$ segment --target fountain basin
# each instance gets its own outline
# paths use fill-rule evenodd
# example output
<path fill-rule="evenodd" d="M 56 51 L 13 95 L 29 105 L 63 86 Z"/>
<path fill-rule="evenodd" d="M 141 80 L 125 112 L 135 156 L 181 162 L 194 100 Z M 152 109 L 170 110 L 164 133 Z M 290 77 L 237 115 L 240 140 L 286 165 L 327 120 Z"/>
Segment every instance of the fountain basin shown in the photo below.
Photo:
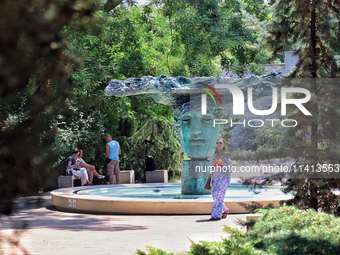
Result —
<path fill-rule="evenodd" d="M 211 214 L 213 200 L 211 195 L 181 195 L 181 183 L 171 183 L 167 184 L 161 183 L 153 183 L 151 184 L 135 184 L 103 185 L 68 188 L 55 190 L 51 192 L 52 198 L 52 204 L 59 209 L 78 212 L 116 214 Z M 271 203 L 275 206 L 279 206 L 280 201 L 289 199 L 293 196 L 284 194 L 279 187 L 267 187 L 267 191 L 263 190 L 260 194 L 253 194 L 247 187 L 237 184 L 231 184 L 226 191 L 225 203 L 231 213 L 247 213 L 246 209 L 239 205 L 240 201 L 250 205 L 252 201 L 260 203 L 264 205 Z"/>

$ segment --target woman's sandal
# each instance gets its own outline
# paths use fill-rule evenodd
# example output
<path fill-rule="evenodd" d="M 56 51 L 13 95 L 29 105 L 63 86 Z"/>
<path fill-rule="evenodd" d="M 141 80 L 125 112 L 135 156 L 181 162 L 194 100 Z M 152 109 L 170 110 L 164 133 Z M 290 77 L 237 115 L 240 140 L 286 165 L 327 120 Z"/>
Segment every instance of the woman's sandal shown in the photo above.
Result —
<path fill-rule="evenodd" d="M 228 209 L 226 210 L 222 213 L 222 218 L 226 218 L 228 216 L 229 210 Z"/>
<path fill-rule="evenodd" d="M 106 177 L 103 175 L 101 175 L 97 178 L 100 179 L 104 179 Z"/>
<path fill-rule="evenodd" d="M 221 218 L 211 218 L 208 220 L 214 221 L 221 220 Z"/>

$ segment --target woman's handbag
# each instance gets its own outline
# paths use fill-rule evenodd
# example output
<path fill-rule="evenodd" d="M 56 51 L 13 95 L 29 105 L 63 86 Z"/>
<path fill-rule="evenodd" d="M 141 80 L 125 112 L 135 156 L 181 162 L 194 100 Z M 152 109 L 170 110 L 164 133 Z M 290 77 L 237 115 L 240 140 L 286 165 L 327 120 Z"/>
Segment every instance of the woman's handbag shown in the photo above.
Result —
<path fill-rule="evenodd" d="M 211 173 L 208 179 L 204 188 L 207 190 L 211 190 L 211 184 L 210 186 L 211 180 Z"/>

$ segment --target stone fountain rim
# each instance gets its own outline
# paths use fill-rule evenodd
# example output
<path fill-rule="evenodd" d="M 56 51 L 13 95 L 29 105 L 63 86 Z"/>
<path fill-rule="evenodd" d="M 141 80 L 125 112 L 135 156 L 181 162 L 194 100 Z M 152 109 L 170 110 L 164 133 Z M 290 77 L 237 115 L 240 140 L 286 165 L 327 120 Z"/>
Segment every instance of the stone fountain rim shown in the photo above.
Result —
<path fill-rule="evenodd" d="M 108 188 L 117 187 L 117 188 L 170 186 L 180 186 L 180 183 L 151 183 L 147 184 L 130 184 L 108 185 L 103 185 L 79 187 L 58 189 L 51 192 L 52 200 L 52 204 L 58 209 L 75 212 L 88 213 L 121 214 L 143 214 L 150 215 L 155 214 L 159 215 L 170 214 L 210 214 L 213 203 L 212 198 L 182 199 L 161 199 L 157 198 L 153 199 L 149 199 L 118 197 L 108 197 L 96 195 L 81 195 L 74 193 L 80 190 L 88 190 L 96 188 Z M 257 195 L 253 195 L 253 199 L 237 199 L 226 201 L 226 203 L 231 213 L 248 213 L 243 207 L 238 204 L 242 202 L 250 205 L 254 201 L 258 202 L 264 205 L 271 203 L 278 207 L 281 199 L 274 199 L 270 198 L 262 199 L 258 199 Z M 232 183 L 236 186 L 244 186 L 238 183 Z"/>

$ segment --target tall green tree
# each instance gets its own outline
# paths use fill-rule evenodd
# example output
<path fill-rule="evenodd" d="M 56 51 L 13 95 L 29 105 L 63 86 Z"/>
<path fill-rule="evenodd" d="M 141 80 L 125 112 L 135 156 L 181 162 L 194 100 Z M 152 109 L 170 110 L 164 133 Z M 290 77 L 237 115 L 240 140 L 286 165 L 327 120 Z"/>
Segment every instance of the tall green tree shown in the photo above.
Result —
<path fill-rule="evenodd" d="M 65 34 L 71 46 L 67 54 L 84 58 L 84 63 L 72 75 L 74 87 L 71 104 L 74 111 L 71 117 L 64 116 L 59 122 L 59 135 L 54 147 L 60 153 L 59 163 L 61 169 L 65 159 L 73 147 L 83 147 L 85 152 L 85 160 L 93 163 L 99 169 L 106 166 L 102 153 L 105 143 L 103 139 L 105 133 L 109 133 L 120 142 L 122 148 L 121 169 L 135 169 L 137 178 L 144 176 L 138 173 L 144 171 L 145 153 L 139 153 L 139 149 L 132 146 L 133 141 L 128 140 L 132 135 L 150 119 L 163 123 L 165 131 L 169 130 L 166 125 L 170 123 L 172 115 L 172 107 L 156 104 L 150 96 L 137 96 L 125 98 L 111 97 L 106 97 L 103 92 L 105 88 L 111 79 L 125 79 L 131 77 L 141 77 L 145 75 L 150 75 L 150 59 L 156 58 L 148 53 L 156 52 L 150 47 L 146 47 L 142 44 L 147 38 L 148 31 L 141 26 L 141 9 L 123 5 L 109 15 L 100 11 L 96 13 L 98 29 L 102 34 L 84 33 L 76 27 L 69 27 L 65 30 Z M 153 150 L 157 153 L 152 155 L 156 158 L 164 157 L 161 151 Z M 86 122 L 88 131 L 83 128 L 76 131 L 77 127 L 83 127 Z M 166 168 L 169 166 L 164 163 L 160 168 Z M 160 68 L 151 67 L 161 73 Z M 160 160 L 161 163 L 167 160 Z"/>
<path fill-rule="evenodd" d="M 20 194 L 29 194 L 49 185 L 51 181 L 48 177 L 53 177 L 53 183 L 56 177 L 49 167 L 54 158 L 49 152 L 50 146 L 53 142 L 56 130 L 54 124 L 55 117 L 65 111 L 65 103 L 71 89 L 71 83 L 69 77 L 71 70 L 67 64 L 73 61 L 63 53 L 66 46 L 65 41 L 60 33 L 66 25 L 75 24 L 82 29 L 90 29 L 93 23 L 92 14 L 96 8 L 95 2 L 86 0 L 76 1 L 55 1 L 49 0 L 41 1 L 32 0 L 28 1 L 1 1 L 0 8 L 1 35 L 0 40 L 0 130 L 0 180 L 2 184 L 0 188 L 0 201 L 2 208 L 1 212 L 10 213 L 10 207 L 3 201 L 9 201 L 14 197 Z"/>
<path fill-rule="evenodd" d="M 167 25 L 170 32 L 170 36 L 169 47 L 166 52 L 167 59 L 171 56 L 177 54 L 179 48 L 183 46 L 182 55 L 183 53 L 182 69 L 177 69 L 168 64 L 169 71 L 175 75 L 183 75 L 187 70 L 188 76 L 192 77 L 199 76 L 208 76 L 217 72 L 216 68 L 222 66 L 227 69 L 231 68 L 236 73 L 241 76 L 251 69 L 256 73 L 256 68 L 252 68 L 254 63 L 260 62 L 256 30 L 250 28 L 250 22 L 244 14 L 246 12 L 262 20 L 269 19 L 269 15 L 267 7 L 261 0 L 254 3 L 247 1 L 231 1 L 209 0 L 204 1 L 188 0 L 184 1 L 162 0 L 155 0 L 150 3 L 151 6 L 156 6 L 157 10 L 161 11 L 162 15 L 167 18 Z M 257 9 L 262 6 L 261 12 Z"/>
<path fill-rule="evenodd" d="M 290 44 L 298 45 L 296 54 L 300 57 L 295 69 L 289 76 L 296 79 L 285 85 L 306 88 L 311 92 L 312 98 L 305 106 L 311 112 L 312 116 L 306 116 L 295 109 L 290 111 L 289 118 L 297 120 L 299 124 L 296 128 L 287 130 L 285 142 L 281 145 L 289 149 L 289 155 L 296 159 L 297 166 L 317 166 L 317 164 L 338 164 L 339 160 L 340 116 L 338 111 L 339 107 L 338 99 L 340 94 L 340 85 L 336 79 L 315 79 L 319 78 L 339 78 L 339 70 L 334 56 L 339 36 L 340 5 L 339 1 L 322 1 L 318 0 L 304 1 L 279 0 L 274 9 L 274 20 L 270 25 L 268 43 L 273 47 L 274 55 L 279 53 Z M 286 181 L 286 192 L 295 191 L 294 203 L 316 209 L 321 207 L 328 211 L 332 210 L 339 212 L 339 199 L 333 194 L 332 189 L 340 187 L 338 179 L 323 178 L 315 179 L 308 178 L 304 179 L 294 179 Z M 299 78 L 314 78 L 309 80 Z"/>
<path fill-rule="evenodd" d="M 144 133 L 153 129 L 147 128 L 146 122 L 151 119 L 159 124 L 163 123 L 163 131 L 170 131 L 167 126 L 172 117 L 172 111 L 170 106 L 158 105 L 148 96 L 140 96 L 125 98 L 107 98 L 102 92 L 111 79 L 125 79 L 131 77 L 141 77 L 146 75 L 159 76 L 163 74 L 174 76 L 180 75 L 189 76 L 209 76 L 219 74 L 221 61 L 227 63 L 233 62 L 238 65 L 239 73 L 244 73 L 252 62 L 256 62 L 258 57 L 256 53 L 256 32 L 249 28 L 248 22 L 242 10 L 247 8 L 248 13 L 260 19 L 268 19 L 266 11 L 260 14 L 259 8 L 261 1 L 254 5 L 246 1 L 240 4 L 236 1 L 228 4 L 218 1 L 182 2 L 171 1 L 155 2 L 140 8 L 132 5 L 122 5 L 108 13 L 102 11 L 96 12 L 97 24 L 97 30 L 100 34 L 84 33 L 77 28 L 69 26 L 65 30 L 66 37 L 71 46 L 67 52 L 68 56 L 83 57 L 84 63 L 72 73 L 73 83 L 73 97 L 70 103 L 73 110 L 73 117 L 64 116 L 60 123 L 66 123 L 59 126 L 60 135 L 56 141 L 56 149 L 61 156 L 58 162 L 62 165 L 65 158 L 73 146 L 85 148 L 85 159 L 98 163 L 98 169 L 105 166 L 101 152 L 103 132 L 108 132 L 119 140 L 125 153 L 122 157 L 122 166 L 126 168 L 135 167 L 128 162 L 140 160 L 142 166 L 145 159 L 144 153 L 136 151 L 129 147 L 129 139 L 135 132 L 148 136 Z M 76 134 L 75 130 L 79 121 L 79 127 L 85 127 L 83 123 L 88 123 L 93 139 L 83 140 L 81 136 L 88 136 L 87 132 L 82 128 L 80 134 Z M 145 147 L 155 152 L 154 158 L 163 159 L 165 154 L 154 147 Z M 166 160 L 158 160 L 165 163 L 159 167 L 169 168 Z M 170 146 L 171 159 L 176 148 Z M 133 136 L 134 141 L 144 138 Z M 177 163 L 181 160 L 182 156 L 176 157 Z M 91 110 L 96 109 L 99 114 Z M 67 140 L 74 141 L 70 144 Z"/>

